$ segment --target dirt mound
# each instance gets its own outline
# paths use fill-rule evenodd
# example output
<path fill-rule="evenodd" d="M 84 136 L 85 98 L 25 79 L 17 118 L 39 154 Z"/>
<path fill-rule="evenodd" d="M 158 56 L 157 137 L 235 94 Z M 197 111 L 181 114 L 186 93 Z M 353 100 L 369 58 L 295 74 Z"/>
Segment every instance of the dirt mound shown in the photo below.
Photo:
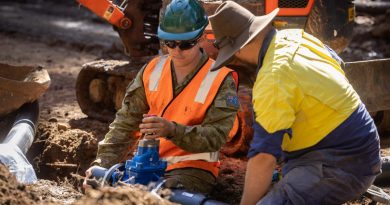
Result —
<path fill-rule="evenodd" d="M 158 196 L 146 191 L 146 188 L 142 186 L 137 186 L 107 187 L 100 190 L 88 190 L 86 194 L 81 198 L 82 194 L 72 188 L 72 185 L 68 183 L 62 183 L 59 185 L 55 182 L 47 180 L 39 180 L 37 183 L 29 185 L 24 185 L 20 184 L 4 165 L 0 164 L 0 204 L 9 205 L 33 205 L 42 204 L 46 205 L 59 204 L 88 205 L 120 205 L 125 204 L 132 205 L 169 205 L 174 204 L 166 199 L 170 194 L 169 190 L 163 190 Z"/>
<path fill-rule="evenodd" d="M 219 176 L 217 179 L 217 183 L 214 189 L 211 194 L 211 197 L 216 200 L 226 202 L 230 204 L 239 204 L 241 197 L 243 189 L 245 178 L 245 171 L 247 162 L 243 160 L 239 159 L 232 158 L 221 156 L 221 167 Z"/>
<path fill-rule="evenodd" d="M 84 195 L 73 188 L 73 185 L 66 181 L 61 183 L 57 183 L 53 181 L 45 180 L 37 180 L 39 181 L 35 183 L 30 185 L 27 185 L 28 189 L 36 195 L 40 197 L 38 198 L 47 205 L 52 204 L 69 204 L 73 203 L 78 199 L 79 199 Z"/>
<path fill-rule="evenodd" d="M 126 186 L 120 187 L 107 187 L 100 190 L 89 190 L 84 197 L 73 204 L 74 205 L 120 205 L 124 204 L 131 205 L 168 205 L 175 204 L 163 198 L 161 198 L 146 191 L 141 189 L 140 187 Z"/>
<path fill-rule="evenodd" d="M 46 123 L 40 123 L 38 127 L 37 138 L 33 144 L 28 154 L 29 158 L 33 161 L 33 165 L 37 172 L 39 178 L 56 180 L 59 178 L 70 177 L 70 173 L 76 173 L 83 174 L 95 157 L 96 156 L 98 139 L 95 135 L 90 132 L 78 129 L 70 129 L 70 125 L 63 123 L 50 122 Z"/>
<path fill-rule="evenodd" d="M 24 205 L 33 205 L 37 204 L 36 201 L 39 201 L 39 198 L 33 193 L 28 190 L 25 185 L 19 184 L 16 179 L 14 175 L 12 175 L 4 165 L 0 164 L 0 204 Z"/>

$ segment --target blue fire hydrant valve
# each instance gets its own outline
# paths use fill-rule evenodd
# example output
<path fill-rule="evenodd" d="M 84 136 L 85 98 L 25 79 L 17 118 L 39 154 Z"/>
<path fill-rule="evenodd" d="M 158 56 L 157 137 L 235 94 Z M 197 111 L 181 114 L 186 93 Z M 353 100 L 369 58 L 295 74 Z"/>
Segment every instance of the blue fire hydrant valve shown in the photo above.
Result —
<path fill-rule="evenodd" d="M 107 183 L 111 185 L 115 185 L 120 181 L 124 183 L 131 184 L 140 184 L 147 185 L 151 182 L 155 182 L 159 180 L 164 176 L 167 166 L 167 162 L 159 157 L 159 139 L 141 139 L 138 144 L 138 147 L 134 157 L 130 160 L 128 160 L 123 164 L 117 164 L 108 169 L 100 167 L 95 167 L 92 171 L 92 176 L 99 179 L 102 178 L 104 183 Z"/>
<path fill-rule="evenodd" d="M 138 184 L 149 185 L 150 182 L 158 182 L 153 186 L 155 186 L 151 193 L 156 193 L 160 188 L 164 186 L 165 180 L 162 180 L 165 173 L 165 169 L 167 168 L 167 161 L 160 159 L 159 154 L 159 140 L 153 139 L 143 139 L 139 141 L 137 151 L 132 159 L 125 162 L 125 164 L 120 163 L 113 166 L 109 169 L 95 166 L 92 170 L 92 176 L 98 179 L 103 179 L 101 185 L 102 186 L 109 184 L 114 186 L 119 182 L 129 184 Z M 169 200 L 178 204 L 199 205 L 228 205 L 225 203 L 210 199 L 206 195 L 199 193 L 191 192 L 181 189 L 172 189 L 173 195 Z"/>
<path fill-rule="evenodd" d="M 125 164 L 125 173 L 121 181 L 124 181 L 133 184 L 142 184 L 146 185 L 153 181 L 157 181 L 164 176 L 165 170 L 167 166 L 167 161 L 160 159 L 159 154 L 159 139 L 143 139 L 139 141 L 137 151 L 135 155 L 132 160 L 127 160 Z"/>

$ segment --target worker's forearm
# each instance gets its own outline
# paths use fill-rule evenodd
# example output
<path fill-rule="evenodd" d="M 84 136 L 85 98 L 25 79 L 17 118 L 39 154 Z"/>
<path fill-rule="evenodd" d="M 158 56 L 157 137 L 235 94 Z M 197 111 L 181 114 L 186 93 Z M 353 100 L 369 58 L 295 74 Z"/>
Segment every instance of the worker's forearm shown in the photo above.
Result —
<path fill-rule="evenodd" d="M 93 163 L 93 165 L 98 165 L 106 167 L 109 167 L 116 163 L 120 162 L 129 153 L 129 146 L 133 146 L 136 141 L 134 134 L 140 129 L 138 127 L 142 119 L 142 115 L 148 112 L 149 108 L 146 99 L 141 77 L 142 77 L 142 69 L 127 89 L 125 97 L 121 109 L 116 114 L 115 120 L 110 125 L 110 129 L 103 140 L 99 143 L 97 155 L 97 159 Z"/>
<path fill-rule="evenodd" d="M 114 164 L 118 163 L 127 156 L 129 149 L 128 150 L 130 143 L 125 142 L 127 143 L 103 143 L 99 144 L 96 158 L 91 165 L 96 165 L 101 166 L 106 168 L 110 168 Z"/>
<path fill-rule="evenodd" d="M 136 139 L 133 133 L 137 130 L 137 126 L 138 122 L 134 117 L 130 117 L 123 114 L 124 110 L 119 110 L 114 121 L 110 125 L 110 130 L 105 136 L 104 140 L 100 141 L 98 146 L 98 150 L 97 154 L 96 159 L 93 163 L 93 165 L 97 165 L 105 167 L 109 167 L 119 162 L 126 156 L 129 151 L 129 147 L 135 143 Z"/>
<path fill-rule="evenodd" d="M 243 196 L 241 201 L 241 205 L 250 205 L 255 204 L 264 196 L 268 189 L 271 183 L 272 179 L 273 172 L 275 168 L 276 164 L 276 158 L 272 155 L 265 153 L 261 153 L 249 159 L 246 172 L 244 190 Z"/>

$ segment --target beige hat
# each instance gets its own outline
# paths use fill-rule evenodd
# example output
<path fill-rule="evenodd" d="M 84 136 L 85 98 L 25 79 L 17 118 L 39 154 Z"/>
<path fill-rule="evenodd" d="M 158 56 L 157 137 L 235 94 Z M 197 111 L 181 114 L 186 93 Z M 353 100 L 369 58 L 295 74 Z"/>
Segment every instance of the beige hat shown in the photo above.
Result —
<path fill-rule="evenodd" d="M 209 20 L 213 29 L 216 40 L 215 44 L 219 49 L 218 55 L 212 69 L 217 69 L 226 63 L 235 53 L 246 45 L 274 19 L 279 10 L 278 8 L 266 15 L 260 16 L 256 16 L 246 9 L 233 1 L 226 1 L 219 6 L 213 15 L 209 16 Z"/>

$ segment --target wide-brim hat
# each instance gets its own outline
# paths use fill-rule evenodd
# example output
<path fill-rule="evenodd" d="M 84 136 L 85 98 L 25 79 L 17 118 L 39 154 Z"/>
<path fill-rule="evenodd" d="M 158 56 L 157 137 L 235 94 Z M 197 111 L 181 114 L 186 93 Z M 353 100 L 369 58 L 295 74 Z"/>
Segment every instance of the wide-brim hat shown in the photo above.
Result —
<path fill-rule="evenodd" d="M 233 1 L 226 1 L 221 4 L 213 15 L 209 16 L 209 20 L 211 24 L 216 40 L 215 45 L 219 48 L 219 52 L 215 62 L 212 68 L 214 70 L 219 68 L 225 64 L 234 54 L 246 45 L 264 29 L 276 16 L 279 10 L 278 8 L 266 15 L 260 16 L 256 16 L 246 9 Z"/>

